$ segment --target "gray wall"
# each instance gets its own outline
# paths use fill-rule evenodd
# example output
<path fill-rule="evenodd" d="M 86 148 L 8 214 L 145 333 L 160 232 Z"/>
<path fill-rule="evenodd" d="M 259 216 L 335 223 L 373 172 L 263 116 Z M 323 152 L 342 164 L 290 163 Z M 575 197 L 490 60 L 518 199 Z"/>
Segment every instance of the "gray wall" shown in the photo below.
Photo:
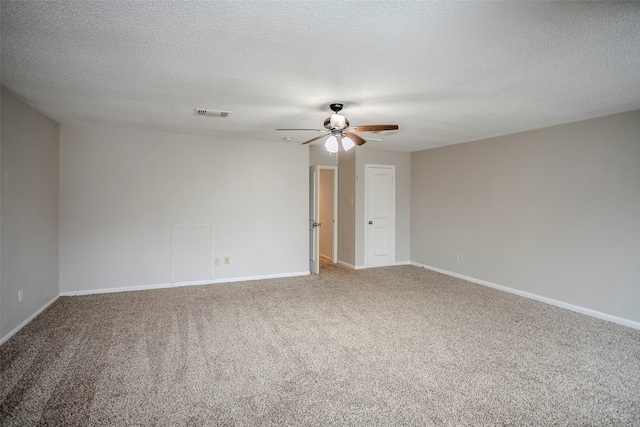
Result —
<path fill-rule="evenodd" d="M 338 166 L 338 157 L 340 153 L 330 153 L 323 147 L 309 147 L 309 165 Z"/>
<path fill-rule="evenodd" d="M 61 130 L 60 214 L 60 288 L 62 292 L 77 293 L 120 288 L 162 285 L 183 281 L 172 276 L 172 226 L 210 224 L 213 236 L 211 253 L 184 253 L 185 259 L 197 258 L 207 262 L 214 258 L 230 257 L 230 265 L 213 266 L 213 280 L 275 275 L 308 273 L 307 213 L 308 209 L 308 151 L 306 147 L 279 142 L 249 141 L 145 131 L 93 129 L 62 125 Z M 207 280 L 204 274 L 192 281 Z"/>
<path fill-rule="evenodd" d="M 3 98 L 2 93 L 5 89 L 2 87 L 0 87 L 0 343 L 5 341 L 4 340 L 7 336 L 3 333 L 2 322 L 3 312 L 2 308 L 4 299 L 3 297 L 2 264 L 2 249 L 1 251 L 2 243 L 2 204 L 1 197 L 3 190 L 2 191 L 3 182 L 2 177 L 3 173 L 2 164 L 2 139 L 3 141 L 2 132 L 2 103 L 1 99 Z"/>
<path fill-rule="evenodd" d="M 395 165 L 395 259 L 396 263 L 410 262 L 410 224 L 411 168 L 411 157 L 410 153 L 367 148 L 367 146 L 357 147 L 357 176 L 355 224 L 356 242 L 356 266 L 365 266 L 365 257 L 366 253 L 365 242 L 366 223 L 365 212 L 365 164 L 372 164 Z"/>
<path fill-rule="evenodd" d="M 340 152 L 338 158 L 338 261 L 353 267 L 355 266 L 356 250 L 355 244 L 356 240 L 355 219 L 356 189 L 356 148 L 346 152 Z M 353 204 L 349 204 L 349 199 L 353 199 Z"/>
<path fill-rule="evenodd" d="M 2 184 L 0 217 L 1 239 L 0 337 L 4 337 L 59 295 L 58 273 L 58 196 L 59 156 L 59 125 L 28 105 L 3 87 L 1 94 L 1 119 L 2 123 L 0 143 Z M 23 289 L 24 297 L 23 302 L 18 302 L 18 290 Z"/>
<path fill-rule="evenodd" d="M 411 153 L 411 260 L 415 262 L 629 320 L 640 322 L 640 110 L 595 119 L 462 144 Z M 459 261 L 453 261 L 453 252 L 459 253 Z"/>
<path fill-rule="evenodd" d="M 333 237 L 334 225 L 333 221 L 334 213 L 334 178 L 335 170 L 320 169 L 320 176 L 319 203 L 320 217 L 319 219 L 321 224 L 320 231 L 319 254 L 329 258 L 333 258 Z"/>
<path fill-rule="evenodd" d="M 311 148 L 309 155 L 310 165 L 338 165 L 339 188 L 338 193 L 338 215 L 339 219 L 338 256 L 340 261 L 353 267 L 365 268 L 365 255 L 364 234 L 366 230 L 365 211 L 364 203 L 365 187 L 364 177 L 366 164 L 396 165 L 396 207 L 395 254 L 397 263 L 410 262 L 410 176 L 411 160 L 410 153 L 376 149 L 363 146 L 345 152 L 341 151 L 336 154 L 331 154 L 322 148 Z M 348 204 L 349 198 L 353 198 L 353 205 Z"/>

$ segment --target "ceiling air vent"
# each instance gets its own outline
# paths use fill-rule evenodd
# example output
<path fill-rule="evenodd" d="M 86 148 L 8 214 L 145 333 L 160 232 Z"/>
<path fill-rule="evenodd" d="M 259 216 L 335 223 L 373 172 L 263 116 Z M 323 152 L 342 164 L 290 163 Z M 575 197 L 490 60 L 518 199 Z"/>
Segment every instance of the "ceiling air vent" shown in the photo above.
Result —
<path fill-rule="evenodd" d="M 232 112 L 231 111 L 213 110 L 207 109 L 195 108 L 193 113 L 197 116 L 216 117 L 225 118 L 229 116 Z"/>

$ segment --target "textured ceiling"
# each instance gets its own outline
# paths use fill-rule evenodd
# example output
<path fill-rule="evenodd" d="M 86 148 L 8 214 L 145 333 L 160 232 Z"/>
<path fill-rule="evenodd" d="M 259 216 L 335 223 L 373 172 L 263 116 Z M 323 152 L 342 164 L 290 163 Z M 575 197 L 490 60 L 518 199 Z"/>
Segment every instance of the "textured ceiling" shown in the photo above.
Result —
<path fill-rule="evenodd" d="M 231 2 L 121 1 L 1 1 L 1 83 L 60 123 L 85 126 L 149 129 L 275 141 L 288 137 L 301 142 L 316 135 L 311 132 L 275 132 L 276 127 L 318 128 L 329 114 L 328 103 L 344 102 L 344 113 L 354 125 L 397 123 L 401 130 L 380 136 L 384 142 L 369 142 L 368 146 L 412 151 L 640 109 L 640 2 L 456 2 L 388 1 L 380 2 L 328 1 Z M 228 119 L 195 117 L 193 107 L 234 111 Z"/>

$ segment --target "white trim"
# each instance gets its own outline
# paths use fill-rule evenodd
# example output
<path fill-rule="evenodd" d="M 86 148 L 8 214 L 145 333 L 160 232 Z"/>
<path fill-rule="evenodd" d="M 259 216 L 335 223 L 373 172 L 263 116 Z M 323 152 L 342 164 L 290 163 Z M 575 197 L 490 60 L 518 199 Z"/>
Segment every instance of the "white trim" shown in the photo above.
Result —
<path fill-rule="evenodd" d="M 214 284 L 227 283 L 237 282 L 244 281 L 251 281 L 269 279 L 290 277 L 307 276 L 311 274 L 310 271 L 303 271 L 301 272 L 296 272 L 276 274 L 266 275 L 251 276 L 219 279 L 214 280 Z"/>
<path fill-rule="evenodd" d="M 216 268 L 216 263 L 213 258 L 215 258 L 215 253 L 213 249 L 213 224 L 211 224 L 211 272 L 211 276 L 212 280 L 216 275 L 213 270 Z M 171 267 L 172 275 L 173 273 L 173 265 Z M 173 264 L 173 260 L 170 262 Z M 173 279 L 173 276 L 170 277 Z"/>
<path fill-rule="evenodd" d="M 337 263 L 341 265 L 354 270 L 365 269 L 368 267 L 364 266 L 355 266 L 342 261 L 338 261 Z"/>
<path fill-rule="evenodd" d="M 59 295 L 53 298 L 25 320 L 1 339 L 0 340 L 0 345 L 4 344 L 7 341 L 14 335 L 29 323 L 36 317 L 45 310 L 59 298 Z"/>
<path fill-rule="evenodd" d="M 133 291 L 148 290 L 170 288 L 188 286 L 194 286 L 212 284 L 212 280 L 206 280 L 204 281 L 184 282 L 144 285 L 123 287 L 109 288 L 90 290 L 71 291 L 61 292 L 60 296 L 77 296 L 97 294 L 125 292 Z"/>
<path fill-rule="evenodd" d="M 365 166 L 366 167 L 380 168 L 393 169 L 395 170 L 396 165 L 382 164 L 376 164 L 366 163 Z"/>
<path fill-rule="evenodd" d="M 461 279 L 474 283 L 517 295 L 552 305 L 572 311 L 632 328 L 640 330 L 640 322 L 622 318 L 579 306 L 556 300 L 527 292 L 511 288 L 501 285 L 467 276 L 457 273 L 434 267 L 414 262 L 409 263 L 415 266 L 420 267 Z"/>
<path fill-rule="evenodd" d="M 338 264 L 346 267 L 351 269 L 355 269 L 355 266 L 339 260 L 338 263 Z"/>
<path fill-rule="evenodd" d="M 320 231 L 318 226 L 320 214 L 320 194 L 320 172 L 319 165 L 309 165 L 309 201 L 309 260 L 309 270 L 311 274 L 319 274 L 319 254 L 320 248 L 319 244 L 320 236 Z"/>
<path fill-rule="evenodd" d="M 410 262 L 412 261 L 398 261 L 400 262 L 395 262 L 394 266 L 395 264 L 395 266 L 410 265 L 414 265 Z"/>
<path fill-rule="evenodd" d="M 68 291 L 59 293 L 62 296 L 76 296 L 97 294 L 135 291 L 171 288 L 187 286 L 195 286 L 217 284 L 244 281 L 250 281 L 268 279 L 302 276 L 310 275 L 308 270 L 303 272 L 297 272 L 277 274 L 251 276 L 198 281 L 187 282 L 169 283 L 146 285 L 123 287 L 98 289 L 94 290 Z"/>

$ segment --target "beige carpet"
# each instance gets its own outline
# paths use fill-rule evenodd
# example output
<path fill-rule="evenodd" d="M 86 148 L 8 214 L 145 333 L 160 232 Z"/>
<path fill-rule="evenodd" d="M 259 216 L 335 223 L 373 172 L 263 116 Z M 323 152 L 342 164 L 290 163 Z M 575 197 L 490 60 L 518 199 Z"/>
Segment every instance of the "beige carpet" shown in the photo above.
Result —
<path fill-rule="evenodd" d="M 324 267 L 320 276 L 75 297 L 63 297 L 0 348 L 0 417 L 2 425 L 360 425 L 513 425 L 640 426 L 640 331 L 627 328 L 411 266 L 352 271 L 338 266 Z"/>

